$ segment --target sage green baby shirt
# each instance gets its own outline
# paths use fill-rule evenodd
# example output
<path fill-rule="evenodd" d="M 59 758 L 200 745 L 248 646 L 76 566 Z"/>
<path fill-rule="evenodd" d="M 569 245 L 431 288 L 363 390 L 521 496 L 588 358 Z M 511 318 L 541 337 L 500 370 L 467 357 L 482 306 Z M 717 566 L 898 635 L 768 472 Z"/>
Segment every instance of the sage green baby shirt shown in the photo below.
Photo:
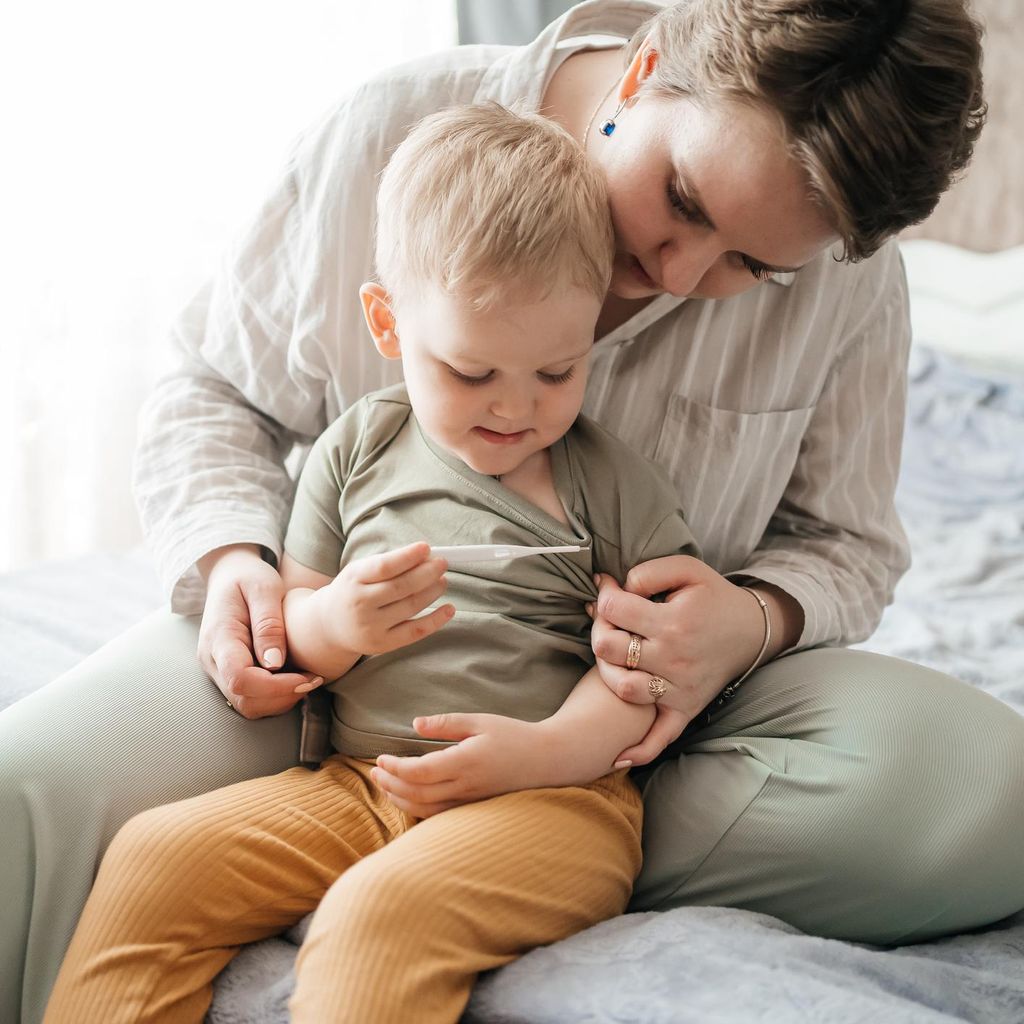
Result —
<path fill-rule="evenodd" d="M 632 566 L 658 556 L 699 553 L 672 486 L 658 467 L 583 415 L 550 449 L 553 483 L 569 519 L 567 526 L 489 476 L 479 474 L 425 436 L 412 412 L 403 383 L 364 397 L 326 429 L 315 444 L 302 472 L 284 547 L 294 560 L 330 577 L 354 560 L 424 540 L 432 545 L 501 544 L 540 546 L 580 544 L 581 552 L 450 567 L 445 601 L 455 605 L 456 616 L 434 635 L 391 652 L 365 657 L 330 687 L 333 693 L 332 744 L 340 753 L 371 758 L 380 753 L 415 754 L 449 744 L 419 738 L 410 724 L 416 716 L 446 712 L 488 712 L 536 722 L 554 713 L 594 660 L 585 603 L 597 598 L 593 573 L 608 573 L 621 582 Z"/>

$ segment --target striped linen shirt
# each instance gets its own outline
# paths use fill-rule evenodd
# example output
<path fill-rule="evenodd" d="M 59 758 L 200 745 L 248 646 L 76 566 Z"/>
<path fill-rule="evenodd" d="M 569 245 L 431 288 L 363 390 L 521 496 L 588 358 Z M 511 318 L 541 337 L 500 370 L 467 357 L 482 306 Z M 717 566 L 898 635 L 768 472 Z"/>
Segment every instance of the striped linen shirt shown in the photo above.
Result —
<path fill-rule="evenodd" d="M 905 279 L 897 248 L 891 243 L 861 265 L 840 265 L 826 252 L 793 275 L 725 300 L 659 298 L 596 343 L 584 411 L 668 471 L 707 562 L 720 572 L 775 583 L 801 603 L 806 619 L 798 646 L 853 643 L 870 635 L 910 558 L 893 502 L 901 444 L 910 330 Z M 570 11 L 527 47 L 462 47 L 391 70 L 354 91 L 300 138 L 274 190 L 215 276 L 187 307 L 173 332 L 174 369 L 162 379 L 144 407 L 134 481 L 143 524 L 176 612 L 197 614 L 205 594 L 195 563 L 204 553 L 228 543 L 255 542 L 279 557 L 294 489 L 297 459 L 324 427 L 363 395 L 400 379 L 400 363 L 379 358 L 364 327 L 357 288 L 373 276 L 373 211 L 378 173 L 411 124 L 443 106 L 491 100 L 536 111 L 549 78 L 562 60 L 599 36 L 627 37 L 658 7 L 643 0 L 594 0 Z"/>

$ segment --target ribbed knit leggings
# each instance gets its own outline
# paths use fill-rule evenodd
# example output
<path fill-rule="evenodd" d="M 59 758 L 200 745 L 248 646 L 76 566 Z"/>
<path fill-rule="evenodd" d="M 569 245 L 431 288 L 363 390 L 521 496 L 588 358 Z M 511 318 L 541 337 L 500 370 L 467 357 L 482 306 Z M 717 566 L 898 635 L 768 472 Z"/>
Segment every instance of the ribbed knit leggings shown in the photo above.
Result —
<path fill-rule="evenodd" d="M 421 821 L 393 808 L 370 778 L 371 763 L 336 755 L 318 771 L 296 768 L 144 812 L 126 823 L 109 848 L 61 971 L 45 1016 L 47 1024 L 202 1021 L 211 999 L 213 979 L 243 945 L 276 934 L 316 910 L 296 965 L 296 988 L 290 1007 L 293 1022 L 403 1024 L 458 1021 L 477 974 L 624 911 L 639 867 L 642 806 L 638 790 L 622 771 L 584 787 L 524 791 L 461 807 Z"/>

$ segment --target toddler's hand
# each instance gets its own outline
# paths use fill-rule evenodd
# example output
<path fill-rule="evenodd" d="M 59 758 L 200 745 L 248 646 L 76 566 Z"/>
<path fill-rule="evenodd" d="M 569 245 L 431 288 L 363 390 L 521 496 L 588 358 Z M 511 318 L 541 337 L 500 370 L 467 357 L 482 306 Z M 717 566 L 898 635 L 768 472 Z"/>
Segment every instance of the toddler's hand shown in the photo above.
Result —
<path fill-rule="evenodd" d="M 518 790 L 547 785 L 550 749 L 542 723 L 531 723 L 493 714 L 449 713 L 414 719 L 413 726 L 425 738 L 457 741 L 456 745 L 417 756 L 379 755 L 373 777 L 395 807 L 419 818 L 428 817 L 453 807 Z"/>
<path fill-rule="evenodd" d="M 367 655 L 387 652 L 412 643 L 437 631 L 451 619 L 455 612 L 454 605 L 446 604 L 419 618 L 412 618 L 439 598 L 448 587 L 444 575 L 448 563 L 442 558 L 430 558 L 430 546 L 424 542 L 416 542 L 403 548 L 353 561 L 325 588 L 325 630 L 347 649 Z"/>

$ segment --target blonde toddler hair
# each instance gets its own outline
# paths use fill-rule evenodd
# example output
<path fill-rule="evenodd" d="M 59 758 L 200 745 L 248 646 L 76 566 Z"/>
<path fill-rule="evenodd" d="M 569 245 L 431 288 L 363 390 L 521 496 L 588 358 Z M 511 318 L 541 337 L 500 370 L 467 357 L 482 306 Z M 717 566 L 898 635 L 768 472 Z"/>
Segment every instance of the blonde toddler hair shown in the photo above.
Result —
<path fill-rule="evenodd" d="M 543 298 L 558 288 L 576 286 L 603 298 L 610 280 L 614 245 L 605 182 L 573 138 L 562 128 L 540 115 L 517 113 L 494 103 L 450 108 L 422 119 L 396 149 L 382 175 L 377 196 L 376 264 L 379 281 L 399 305 L 404 294 L 430 284 L 478 309 Z"/>

